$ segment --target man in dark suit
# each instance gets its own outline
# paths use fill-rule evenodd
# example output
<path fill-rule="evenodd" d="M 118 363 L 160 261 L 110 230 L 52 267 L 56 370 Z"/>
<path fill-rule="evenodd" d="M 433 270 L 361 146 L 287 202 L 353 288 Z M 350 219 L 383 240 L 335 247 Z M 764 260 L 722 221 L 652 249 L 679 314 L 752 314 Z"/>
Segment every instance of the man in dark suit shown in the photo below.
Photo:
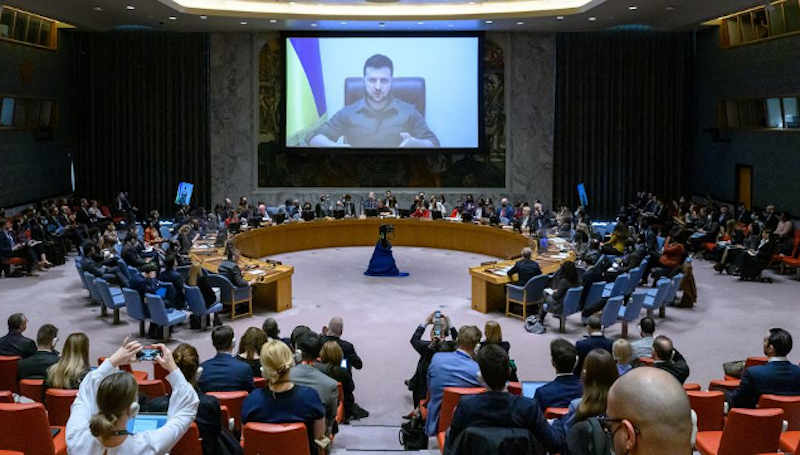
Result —
<path fill-rule="evenodd" d="M 236 359 L 233 354 L 234 342 L 234 330 L 229 326 L 223 325 L 214 328 L 212 332 L 212 343 L 217 351 L 217 355 L 201 364 L 203 370 L 197 386 L 204 392 L 215 391 L 245 391 L 249 392 L 254 388 L 252 370 L 249 364 Z"/>
<path fill-rule="evenodd" d="M 532 278 L 542 274 L 539 264 L 531 259 L 532 251 L 529 247 L 526 247 L 521 250 L 522 259 L 517 262 L 507 273 L 509 279 L 513 280 L 513 275 L 518 273 L 518 280 L 514 283 L 518 286 L 524 286 Z"/>
<path fill-rule="evenodd" d="M 673 346 L 671 339 L 663 335 L 655 338 L 653 345 L 653 367 L 667 371 L 671 374 L 682 384 L 686 381 L 690 373 L 689 367 L 685 359 Z"/>
<path fill-rule="evenodd" d="M 19 356 L 24 359 L 35 354 L 37 350 L 36 343 L 32 340 L 21 335 L 27 328 L 27 318 L 21 313 L 15 313 L 8 317 L 8 334 L 0 339 L 0 355 L 7 356 Z"/>
<path fill-rule="evenodd" d="M 148 262 L 149 262 L 151 258 L 145 258 L 140 255 L 140 247 L 139 242 L 135 234 L 135 230 L 131 230 L 131 232 L 126 239 L 120 255 L 127 265 L 138 269 Z"/>
<path fill-rule="evenodd" d="M 227 259 L 226 261 L 222 261 L 218 267 L 218 274 L 222 275 L 229 279 L 234 287 L 244 287 L 250 284 L 243 278 L 241 270 L 237 265 L 239 257 L 238 253 L 233 245 L 232 241 L 228 241 L 226 245 L 226 253 Z"/>
<path fill-rule="evenodd" d="M 59 354 L 55 349 L 58 331 L 54 325 L 50 324 L 45 324 L 39 328 L 37 335 L 37 345 L 38 349 L 35 354 L 18 362 L 18 379 L 45 379 L 47 375 L 47 369 L 59 360 Z M 40 397 L 30 397 L 29 398 L 37 399 Z"/>
<path fill-rule="evenodd" d="M 580 377 L 574 374 L 575 365 L 578 359 L 578 353 L 575 347 L 569 341 L 559 338 L 552 341 L 550 345 L 552 364 L 556 371 L 556 379 L 538 388 L 533 396 L 542 411 L 549 407 L 556 407 L 567 408 L 573 399 L 581 397 L 583 390 Z"/>
<path fill-rule="evenodd" d="M 779 328 L 772 328 L 764 341 L 764 352 L 768 359 L 768 364 L 750 367 L 743 371 L 739 388 L 730 393 L 729 398 L 732 407 L 747 408 L 755 408 L 761 395 L 765 394 L 788 395 L 800 395 L 800 367 L 789 362 L 787 356 L 792 347 L 792 337 L 786 330 Z"/>
<path fill-rule="evenodd" d="M 494 427 L 527 429 L 540 444 L 551 453 L 564 453 L 564 436 L 548 424 L 543 413 L 533 400 L 522 396 L 512 395 L 504 390 L 511 373 L 508 355 L 499 345 L 489 344 L 480 349 L 476 356 L 481 375 L 489 389 L 486 393 L 463 396 L 455 410 L 446 440 L 446 448 L 450 450 L 467 427 Z"/>
<path fill-rule="evenodd" d="M 579 376 L 581 375 L 583 361 L 590 351 L 594 349 L 603 349 L 612 354 L 612 341 L 604 336 L 602 329 L 602 323 L 599 316 L 594 315 L 589 317 L 587 326 L 588 336 L 576 342 L 576 349 L 578 353 L 578 361 L 574 373 Z"/>
<path fill-rule="evenodd" d="M 362 360 L 357 354 L 353 344 L 340 338 L 343 332 L 343 319 L 340 317 L 333 317 L 329 322 L 328 327 L 323 327 L 322 333 L 321 346 L 328 341 L 335 341 L 341 348 L 343 352 L 343 357 L 347 363 L 347 370 L 352 376 L 352 367 L 359 370 L 363 368 L 363 364 Z M 355 419 L 365 418 L 369 416 L 369 412 L 357 404 L 359 403 L 353 403 L 352 416 Z"/>
<path fill-rule="evenodd" d="M 174 255 L 168 255 L 164 261 L 165 269 L 159 274 L 158 279 L 160 282 L 172 283 L 175 293 L 171 307 L 178 309 L 186 309 L 184 282 L 182 275 L 175 270 L 176 258 Z"/>
<path fill-rule="evenodd" d="M 280 330 L 279 326 L 277 322 L 274 318 L 267 317 L 262 324 L 262 329 L 268 337 L 274 339 L 282 341 L 293 350 L 295 349 L 292 346 L 290 338 L 279 338 Z"/>

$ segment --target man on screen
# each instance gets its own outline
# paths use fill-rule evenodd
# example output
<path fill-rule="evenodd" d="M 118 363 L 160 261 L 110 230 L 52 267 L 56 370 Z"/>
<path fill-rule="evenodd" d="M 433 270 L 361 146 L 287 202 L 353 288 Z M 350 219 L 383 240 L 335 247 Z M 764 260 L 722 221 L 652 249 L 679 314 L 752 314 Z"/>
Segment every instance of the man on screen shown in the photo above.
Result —
<path fill-rule="evenodd" d="M 376 54 L 366 60 L 363 70 L 365 89 L 365 97 L 343 108 L 311 135 L 309 145 L 313 147 L 408 148 L 428 148 L 440 146 L 438 139 L 427 125 L 424 118 L 413 105 L 392 96 L 393 63 L 387 56 Z"/>

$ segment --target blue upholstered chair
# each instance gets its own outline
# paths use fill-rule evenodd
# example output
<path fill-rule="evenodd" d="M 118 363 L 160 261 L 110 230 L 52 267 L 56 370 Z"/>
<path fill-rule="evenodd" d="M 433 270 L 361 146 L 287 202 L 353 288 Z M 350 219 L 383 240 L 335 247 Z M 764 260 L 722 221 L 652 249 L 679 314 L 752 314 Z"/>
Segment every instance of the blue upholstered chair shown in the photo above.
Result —
<path fill-rule="evenodd" d="M 207 326 L 210 320 L 210 315 L 218 312 L 222 310 L 223 306 L 221 302 L 216 302 L 211 307 L 207 308 L 202 293 L 198 287 L 194 286 L 184 285 L 186 301 L 190 311 L 195 315 L 200 318 L 200 329 L 204 330 Z"/>
<path fill-rule="evenodd" d="M 559 332 L 564 334 L 566 320 L 569 315 L 579 312 L 580 297 L 583 289 L 582 285 L 568 289 L 563 301 L 561 314 L 556 315 L 560 318 Z"/>
<path fill-rule="evenodd" d="M 119 313 L 119 309 L 125 306 L 125 297 L 121 293 L 117 294 L 112 294 L 111 289 L 107 281 L 101 278 L 96 278 L 94 281 L 95 290 L 101 301 L 101 316 L 105 316 L 108 308 L 113 309 L 113 324 L 117 324 L 120 322 Z"/>
<path fill-rule="evenodd" d="M 506 316 L 520 318 L 524 321 L 527 317 L 527 307 L 531 305 L 543 304 L 543 292 L 550 280 L 550 276 L 542 274 L 532 278 L 523 286 L 519 286 L 511 284 L 506 284 Z M 522 315 L 511 312 L 511 304 L 521 305 L 522 309 Z"/>
<path fill-rule="evenodd" d="M 628 287 L 624 295 L 629 298 L 635 290 L 637 286 L 641 281 L 643 273 L 643 269 L 642 265 L 634 268 L 629 271 Z"/>
<path fill-rule="evenodd" d="M 122 290 L 125 300 L 125 304 L 128 316 L 139 322 L 139 335 L 143 337 L 145 336 L 145 323 L 147 319 L 147 313 L 138 292 L 128 288 L 123 288 Z"/>
<path fill-rule="evenodd" d="M 101 299 L 95 289 L 94 283 L 95 277 L 91 273 L 87 272 L 83 272 L 84 282 L 88 289 L 91 302 L 97 304 L 101 304 Z"/>
<path fill-rule="evenodd" d="M 620 308 L 617 316 L 622 323 L 622 337 L 627 339 L 628 333 L 628 323 L 637 321 L 643 307 L 643 303 L 646 295 L 642 293 L 634 293 L 628 301 L 626 305 Z"/>
<path fill-rule="evenodd" d="M 150 321 L 162 327 L 162 340 L 167 340 L 169 336 L 170 327 L 186 321 L 186 313 L 182 311 L 171 309 L 167 309 L 163 300 L 159 295 L 147 293 L 145 296 L 145 302 L 150 314 Z"/>
<path fill-rule="evenodd" d="M 603 298 L 608 298 L 617 296 L 622 295 L 623 297 L 628 289 L 629 283 L 629 273 L 624 273 L 619 275 L 618 275 L 614 282 L 615 283 L 607 283 L 604 287 L 602 295 Z"/>
<path fill-rule="evenodd" d="M 184 282 L 188 280 L 191 267 L 191 265 L 184 265 L 182 266 L 176 266 L 175 269 L 181 276 L 184 281 Z"/>
<path fill-rule="evenodd" d="M 242 317 L 247 317 L 252 316 L 253 312 L 252 305 L 252 291 L 251 286 L 235 287 L 227 277 L 217 274 L 208 274 L 207 278 L 208 284 L 212 287 L 220 288 L 220 299 L 224 305 L 230 305 L 231 309 L 231 319 L 236 319 Z M 248 310 L 244 313 L 237 314 L 237 306 L 243 303 L 247 305 Z"/>
<path fill-rule="evenodd" d="M 601 317 L 602 325 L 604 329 L 613 325 L 618 322 L 618 315 L 624 299 L 624 295 L 617 295 L 609 298 L 604 307 Z"/>
<path fill-rule="evenodd" d="M 584 308 L 590 308 L 595 306 L 603 297 L 603 293 L 606 283 L 602 282 L 596 282 L 592 284 L 592 285 L 587 295 L 586 299 L 584 303 Z"/>
<path fill-rule="evenodd" d="M 657 283 L 657 288 L 637 291 L 633 294 L 644 294 L 643 306 L 647 311 L 647 316 L 652 317 L 653 311 L 655 309 L 661 309 L 664 303 L 666 295 L 671 285 L 671 280 L 667 278 L 660 278 Z"/>

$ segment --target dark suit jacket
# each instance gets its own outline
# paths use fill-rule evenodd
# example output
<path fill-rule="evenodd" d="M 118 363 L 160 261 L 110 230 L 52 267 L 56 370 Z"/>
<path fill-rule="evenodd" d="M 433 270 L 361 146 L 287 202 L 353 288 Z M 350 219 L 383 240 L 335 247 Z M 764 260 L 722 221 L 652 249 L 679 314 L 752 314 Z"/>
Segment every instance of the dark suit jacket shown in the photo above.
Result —
<path fill-rule="evenodd" d="M 690 369 L 684 357 L 675 349 L 671 360 L 662 362 L 660 360 L 653 364 L 654 367 L 659 368 L 671 374 L 682 384 L 686 381 L 690 373 Z"/>
<path fill-rule="evenodd" d="M 22 334 L 14 332 L 10 332 L 5 336 L 0 339 L 0 355 L 7 356 L 21 356 L 23 359 L 34 355 L 37 351 L 36 343 L 32 340 L 23 336 Z"/>
<path fill-rule="evenodd" d="M 579 357 L 578 362 L 574 371 L 576 375 L 580 376 L 582 369 L 583 361 L 590 351 L 594 349 L 603 349 L 612 354 L 612 341 L 604 336 L 600 335 L 601 336 L 589 336 L 576 342 L 576 347 Z"/>
<path fill-rule="evenodd" d="M 218 273 L 228 278 L 235 287 L 244 287 L 248 285 L 247 281 L 243 279 L 241 271 L 237 264 L 231 261 L 225 261 L 221 262 L 218 268 Z"/>
<path fill-rule="evenodd" d="M 233 355 L 225 353 L 218 353 L 216 356 L 202 363 L 203 371 L 198 383 L 198 387 L 202 392 L 217 391 L 245 391 L 249 392 L 254 388 L 252 371 L 250 365 L 244 362 L 237 360 Z"/>
<path fill-rule="evenodd" d="M 213 396 L 198 392 L 199 404 L 195 420 L 198 427 L 202 445 L 203 455 L 217 455 L 219 453 L 219 436 L 222 430 L 221 423 L 221 413 L 219 401 Z M 163 396 L 152 399 L 145 399 L 141 405 L 142 412 L 164 413 L 168 411 L 170 396 Z"/>
<path fill-rule="evenodd" d="M 518 274 L 518 279 L 515 285 L 523 286 L 532 278 L 542 274 L 539 264 L 534 261 L 529 259 L 521 259 L 506 273 L 510 279 L 514 274 Z"/>
<path fill-rule="evenodd" d="M 763 394 L 790 395 L 800 395 L 800 367 L 787 361 L 773 361 L 763 365 L 749 367 L 743 372 L 739 388 L 733 391 L 729 396 L 732 407 L 749 408 L 755 408 L 759 398 Z"/>
<path fill-rule="evenodd" d="M 146 263 L 146 262 L 140 255 L 136 246 L 125 245 L 122 250 L 121 255 L 126 264 L 137 269 Z"/>
<path fill-rule="evenodd" d="M 45 379 L 47 375 L 47 369 L 59 360 L 59 356 L 58 352 L 50 351 L 38 351 L 33 355 L 23 359 L 18 362 L 18 379 Z M 39 397 L 28 397 L 36 399 Z"/>
<path fill-rule="evenodd" d="M 534 398 L 542 411 L 549 407 L 560 407 L 564 408 L 569 407 L 570 402 L 576 398 L 581 398 L 583 390 L 580 377 L 574 374 L 566 376 L 558 376 L 552 381 L 538 388 L 535 393 Z"/>
<path fill-rule="evenodd" d="M 184 281 L 180 273 L 174 270 L 165 270 L 159 274 L 158 279 L 163 282 L 172 283 L 175 290 L 175 296 L 174 303 L 179 307 L 184 306 L 185 298 Z"/>
<path fill-rule="evenodd" d="M 13 234 L 9 232 L 7 233 L 4 229 L 0 228 L 0 257 L 7 258 L 12 256 L 13 248 L 14 245 Z M 8 236 L 11 235 L 11 238 Z"/>
<path fill-rule="evenodd" d="M 348 370 L 355 368 L 360 370 L 363 366 L 363 362 L 357 354 L 353 345 L 353 344 L 338 337 L 332 336 L 322 336 L 321 345 L 328 341 L 336 341 L 342 349 L 344 356 L 348 363 Z"/>

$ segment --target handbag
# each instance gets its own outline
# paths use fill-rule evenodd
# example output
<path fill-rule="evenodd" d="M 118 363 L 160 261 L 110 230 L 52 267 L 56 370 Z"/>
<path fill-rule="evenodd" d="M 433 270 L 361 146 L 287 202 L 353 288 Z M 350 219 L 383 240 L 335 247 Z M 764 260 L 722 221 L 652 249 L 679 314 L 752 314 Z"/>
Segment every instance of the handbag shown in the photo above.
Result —
<path fill-rule="evenodd" d="M 402 424 L 398 435 L 400 444 L 404 447 L 405 450 L 427 450 L 429 439 L 424 430 L 424 421 L 421 416 L 416 415 L 410 420 Z"/>

